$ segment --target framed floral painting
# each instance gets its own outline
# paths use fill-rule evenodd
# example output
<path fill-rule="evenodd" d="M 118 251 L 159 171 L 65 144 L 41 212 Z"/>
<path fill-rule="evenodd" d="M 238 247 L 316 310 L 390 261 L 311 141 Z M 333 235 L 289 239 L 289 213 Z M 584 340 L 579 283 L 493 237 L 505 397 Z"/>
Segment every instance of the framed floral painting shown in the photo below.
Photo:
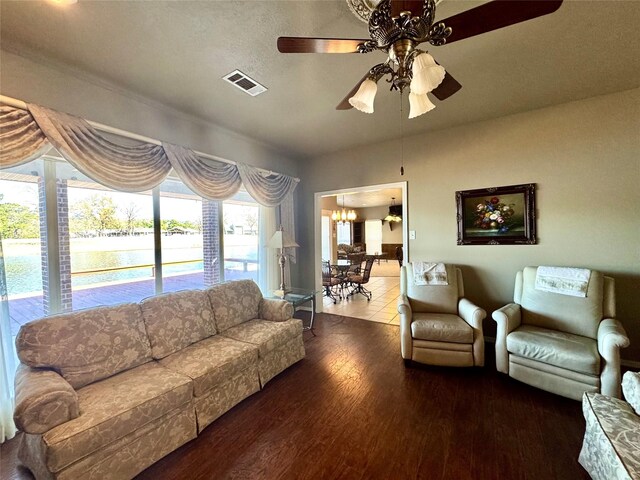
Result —
<path fill-rule="evenodd" d="M 536 244 L 535 184 L 516 185 L 470 190 L 456 192 L 458 234 L 457 245 L 467 245 L 490 244 L 496 245 L 505 244 Z"/>

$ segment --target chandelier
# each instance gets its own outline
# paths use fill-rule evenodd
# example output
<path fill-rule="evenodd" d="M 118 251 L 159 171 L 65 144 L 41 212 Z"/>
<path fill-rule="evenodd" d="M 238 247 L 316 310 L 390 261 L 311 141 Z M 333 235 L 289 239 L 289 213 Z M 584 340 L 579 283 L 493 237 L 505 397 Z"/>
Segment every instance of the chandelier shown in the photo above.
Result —
<path fill-rule="evenodd" d="M 401 205 L 397 206 L 395 204 L 395 197 L 391 197 L 392 199 L 392 204 L 389 208 L 389 212 L 387 216 L 382 220 L 389 222 L 402 222 L 401 209 Z"/>
<path fill-rule="evenodd" d="M 352 209 L 347 212 L 344 205 L 344 194 L 342 197 L 342 210 L 334 210 L 332 213 L 331 218 L 333 221 L 337 221 L 343 223 L 352 221 L 356 219 L 357 217 L 356 211 Z"/>

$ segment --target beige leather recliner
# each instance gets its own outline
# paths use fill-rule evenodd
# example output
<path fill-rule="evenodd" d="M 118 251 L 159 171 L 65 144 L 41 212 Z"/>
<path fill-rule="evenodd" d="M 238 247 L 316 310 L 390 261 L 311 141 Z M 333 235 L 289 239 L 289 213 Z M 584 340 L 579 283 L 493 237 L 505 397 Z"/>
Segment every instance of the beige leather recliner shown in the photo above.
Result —
<path fill-rule="evenodd" d="M 415 285 L 412 264 L 408 263 L 401 268 L 400 283 L 401 294 L 398 304 L 398 311 L 400 315 L 401 352 L 404 359 L 432 365 L 468 367 L 467 366 L 484 366 L 484 342 L 482 321 L 487 316 L 485 311 L 464 298 L 464 288 L 461 270 L 453 265 L 445 265 L 449 285 Z"/>
<path fill-rule="evenodd" d="M 497 322 L 496 349 L 496 366 L 499 371 L 532 386 L 580 401 L 584 392 L 598 392 L 620 399 L 620 360 L 619 349 L 629 345 L 629 340 L 620 322 L 615 319 L 615 303 L 614 280 L 596 271 L 591 272 L 586 297 L 577 297 L 539 290 L 535 288 L 537 267 L 526 267 L 523 271 L 517 272 L 514 293 L 514 302 L 493 312 L 492 317 Z"/>

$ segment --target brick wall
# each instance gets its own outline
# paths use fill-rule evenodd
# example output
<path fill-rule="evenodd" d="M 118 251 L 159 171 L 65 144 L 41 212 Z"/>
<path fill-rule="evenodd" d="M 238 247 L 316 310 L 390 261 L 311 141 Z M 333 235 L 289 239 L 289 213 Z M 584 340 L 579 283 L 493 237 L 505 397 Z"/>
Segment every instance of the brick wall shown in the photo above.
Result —
<path fill-rule="evenodd" d="M 60 269 L 57 275 L 61 291 L 61 312 L 72 311 L 71 265 L 68 202 L 67 180 L 57 180 L 56 186 L 57 192 L 57 208 L 59 239 L 59 259 Z M 43 309 L 45 315 L 59 313 L 52 308 L 55 303 L 52 298 L 51 286 L 49 282 L 49 262 L 47 245 L 49 232 L 47 226 L 45 180 L 39 177 L 38 182 L 41 253 L 43 297 Z"/>
<path fill-rule="evenodd" d="M 208 287 L 220 282 L 221 276 L 220 271 L 222 259 L 220 257 L 220 241 L 219 222 L 220 202 L 203 199 L 202 206 L 203 242 L 204 284 Z"/>

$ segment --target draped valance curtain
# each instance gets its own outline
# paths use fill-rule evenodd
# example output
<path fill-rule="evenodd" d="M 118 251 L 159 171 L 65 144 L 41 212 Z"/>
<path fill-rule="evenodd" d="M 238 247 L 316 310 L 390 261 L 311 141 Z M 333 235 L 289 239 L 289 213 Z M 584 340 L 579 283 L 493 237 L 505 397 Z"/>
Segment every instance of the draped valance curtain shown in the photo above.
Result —
<path fill-rule="evenodd" d="M 27 104 L 28 111 L 5 105 L 0 106 L 0 167 L 7 168 L 23 164 L 43 154 L 49 146 L 53 145 L 65 159 L 81 172 L 97 182 L 115 190 L 136 192 L 148 190 L 160 184 L 167 176 L 172 168 L 184 183 L 201 197 L 211 200 L 224 200 L 234 195 L 242 185 L 259 204 L 268 207 L 278 206 L 293 192 L 298 180 L 287 175 L 270 172 L 241 163 L 235 164 L 202 159 L 193 151 L 185 147 L 164 143 L 160 145 L 145 142 L 134 146 L 122 145 L 109 140 L 102 135 L 84 119 L 32 104 Z"/>

